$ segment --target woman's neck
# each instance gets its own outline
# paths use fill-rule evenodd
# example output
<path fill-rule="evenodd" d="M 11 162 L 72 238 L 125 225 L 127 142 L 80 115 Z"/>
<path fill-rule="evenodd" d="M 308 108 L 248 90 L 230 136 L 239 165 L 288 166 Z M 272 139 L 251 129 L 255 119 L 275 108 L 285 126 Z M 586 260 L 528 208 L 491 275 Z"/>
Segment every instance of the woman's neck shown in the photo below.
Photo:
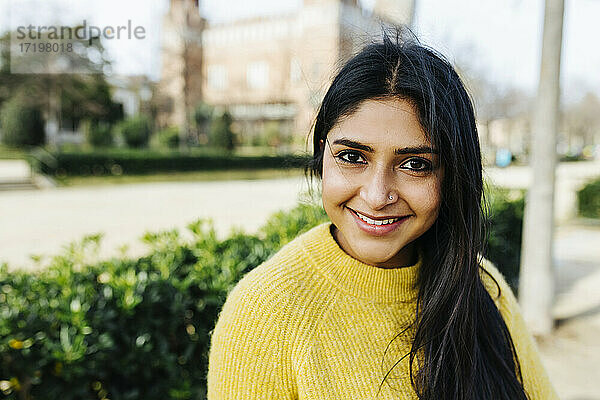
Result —
<path fill-rule="evenodd" d="M 415 244 L 412 242 L 403 248 L 395 255 L 391 258 L 381 263 L 373 264 L 360 259 L 352 250 L 352 249 L 339 230 L 333 223 L 331 226 L 331 233 L 334 239 L 343 251 L 352 257 L 366 264 L 373 265 L 374 267 L 388 269 L 409 267 L 416 264 L 418 260 L 418 256 Z"/>

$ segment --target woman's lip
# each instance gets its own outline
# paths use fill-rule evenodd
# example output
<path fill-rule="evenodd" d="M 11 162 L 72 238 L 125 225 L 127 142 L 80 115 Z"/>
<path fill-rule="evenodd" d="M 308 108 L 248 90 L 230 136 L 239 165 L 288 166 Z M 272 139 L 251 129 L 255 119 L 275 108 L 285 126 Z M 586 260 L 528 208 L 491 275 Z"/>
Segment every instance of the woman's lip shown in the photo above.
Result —
<path fill-rule="evenodd" d="M 368 214 L 366 214 L 362 212 L 360 212 L 361 216 L 362 215 L 371 219 L 376 220 L 381 220 L 381 221 L 389 219 L 402 218 L 406 216 L 392 216 L 378 217 L 374 217 Z M 354 213 L 360 213 L 355 210 L 351 209 L 352 208 L 346 207 Z"/>
<path fill-rule="evenodd" d="M 348 208 L 356 223 L 359 229 L 371 235 L 376 236 L 382 236 L 390 233 L 395 230 L 407 220 L 409 216 L 400 217 L 401 219 L 397 221 L 390 224 L 382 225 L 373 225 L 369 224 L 363 220 L 358 216 L 354 210 Z"/>

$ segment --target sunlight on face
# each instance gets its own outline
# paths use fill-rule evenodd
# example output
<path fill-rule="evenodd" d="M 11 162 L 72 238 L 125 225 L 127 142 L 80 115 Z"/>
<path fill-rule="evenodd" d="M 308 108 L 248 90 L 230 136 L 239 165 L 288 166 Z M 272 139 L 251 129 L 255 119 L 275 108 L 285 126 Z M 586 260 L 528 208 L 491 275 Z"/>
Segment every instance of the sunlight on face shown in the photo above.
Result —
<path fill-rule="evenodd" d="M 322 195 L 324 208 L 336 228 L 334 234 L 338 243 L 345 252 L 364 263 L 380 267 L 396 267 L 409 265 L 416 260 L 412 243 L 429 229 L 436 220 L 440 206 L 442 172 L 438 165 L 437 149 L 432 148 L 419 122 L 415 109 L 407 100 L 366 100 L 353 114 L 340 120 L 329 132 L 323 158 Z"/>

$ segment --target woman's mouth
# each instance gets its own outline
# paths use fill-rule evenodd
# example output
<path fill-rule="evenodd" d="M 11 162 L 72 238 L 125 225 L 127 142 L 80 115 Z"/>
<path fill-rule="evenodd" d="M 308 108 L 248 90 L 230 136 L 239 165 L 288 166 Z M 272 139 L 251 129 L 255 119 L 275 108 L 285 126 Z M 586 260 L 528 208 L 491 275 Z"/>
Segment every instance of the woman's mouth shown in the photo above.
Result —
<path fill-rule="evenodd" d="M 409 216 L 404 216 L 381 219 L 373 219 L 356 211 L 349 208 L 348 209 L 354 218 L 359 228 L 367 233 L 378 236 L 386 234 L 394 230 L 407 220 Z"/>

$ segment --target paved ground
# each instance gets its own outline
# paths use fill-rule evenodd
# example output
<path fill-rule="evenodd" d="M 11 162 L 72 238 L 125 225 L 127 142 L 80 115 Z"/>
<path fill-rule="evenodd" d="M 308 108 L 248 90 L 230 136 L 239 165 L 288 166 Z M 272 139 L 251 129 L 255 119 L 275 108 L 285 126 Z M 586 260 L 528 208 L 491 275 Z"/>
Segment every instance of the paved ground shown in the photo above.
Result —
<path fill-rule="evenodd" d="M 184 228 L 186 224 L 198 218 L 209 217 L 214 220 L 217 233 L 223 237 L 234 224 L 251 232 L 264 223 L 266 217 L 277 210 L 291 208 L 297 203 L 299 193 L 306 190 L 307 184 L 301 177 L 261 181 L 162 183 L 93 187 L 63 188 L 38 191 L 22 191 L 0 192 L 0 261 L 5 260 L 12 266 L 32 267 L 27 254 L 54 254 L 67 242 L 79 239 L 85 234 L 102 232 L 106 234 L 102 254 L 106 256 L 117 253 L 117 248 L 127 242 L 130 246 L 129 254 L 141 254 L 145 248 L 136 240 L 146 231 L 176 228 Z M 560 323 L 555 333 L 539 343 L 542 356 L 562 400 L 600 400 L 600 271 L 600 226 L 563 223 L 556 230 L 557 290 L 558 295 L 554 313 Z M 511 180 L 506 171 L 492 171 L 495 181 L 517 182 L 526 179 L 521 170 Z"/>
<path fill-rule="evenodd" d="M 577 162 L 564 162 L 559 164 L 556 171 L 555 192 L 555 218 L 560 223 L 565 223 L 573 219 L 576 215 L 576 192 L 588 181 L 596 177 L 600 176 L 600 160 L 595 161 Z M 485 170 L 484 175 L 487 181 L 501 187 L 517 189 L 524 189 L 528 187 L 532 179 L 531 169 L 526 166 L 511 166 L 507 168 L 490 168 Z"/>
<path fill-rule="evenodd" d="M 0 160 L 0 181 L 11 180 L 24 179 L 28 179 L 31 174 L 29 166 L 25 161 L 21 160 Z"/>
<path fill-rule="evenodd" d="M 275 211 L 292 208 L 297 202 L 298 195 L 308 187 L 302 179 L 295 178 L 260 181 L 191 182 L 175 183 L 160 183 L 95 187 L 60 188 L 49 190 L 0 192 L 0 242 L 2 246 L 0 261 L 7 261 L 10 266 L 30 267 L 34 264 L 29 260 L 28 254 L 56 254 L 66 243 L 80 239 L 84 234 L 104 233 L 102 255 L 116 254 L 119 246 L 130 244 L 130 254 L 140 254 L 144 249 L 138 239 L 147 231 L 156 231 L 175 228 L 184 229 L 187 224 L 199 218 L 212 218 L 218 235 L 225 236 L 234 225 L 251 232 L 264 224 L 266 217 Z"/>
<path fill-rule="evenodd" d="M 547 369 L 562 400 L 600 400 L 600 252 L 598 248 L 600 244 L 600 224 L 591 226 L 571 224 L 562 226 L 557 230 L 555 254 L 556 258 L 556 287 L 557 297 L 553 312 L 557 322 L 557 328 L 552 336 L 539 342 L 541 353 Z"/>

